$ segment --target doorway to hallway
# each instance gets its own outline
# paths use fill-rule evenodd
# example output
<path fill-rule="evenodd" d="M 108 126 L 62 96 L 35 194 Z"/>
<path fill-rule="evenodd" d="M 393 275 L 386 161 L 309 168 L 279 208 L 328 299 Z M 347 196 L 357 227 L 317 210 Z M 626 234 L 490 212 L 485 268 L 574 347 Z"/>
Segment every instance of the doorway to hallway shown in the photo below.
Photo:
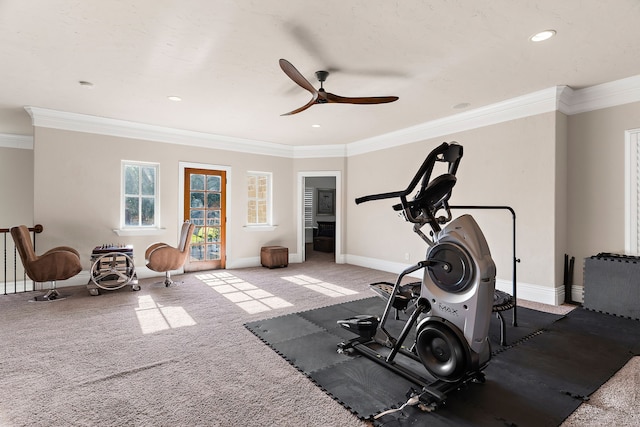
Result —
<path fill-rule="evenodd" d="M 298 251 L 301 255 L 301 262 L 340 262 L 342 256 L 341 233 L 341 193 L 340 189 L 341 181 L 341 171 L 314 171 L 312 172 L 300 172 L 298 181 L 300 198 L 298 237 Z"/>

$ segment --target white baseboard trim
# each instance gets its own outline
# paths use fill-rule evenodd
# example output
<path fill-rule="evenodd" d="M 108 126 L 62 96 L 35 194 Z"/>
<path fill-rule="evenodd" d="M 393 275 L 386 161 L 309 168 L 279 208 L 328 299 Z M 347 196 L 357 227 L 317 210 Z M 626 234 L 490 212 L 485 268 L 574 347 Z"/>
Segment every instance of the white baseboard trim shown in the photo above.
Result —
<path fill-rule="evenodd" d="M 540 303 L 552 305 L 561 305 L 564 301 L 564 289 L 521 282 L 517 282 L 516 295 L 517 298 Z M 512 280 L 496 279 L 496 289 L 500 290 L 513 295 L 513 284 Z"/>
<path fill-rule="evenodd" d="M 257 267 L 261 266 L 261 262 L 260 257 L 248 257 L 246 258 L 239 258 L 231 260 L 227 260 L 226 269 L 235 269 Z M 302 263 L 302 254 L 298 253 L 289 253 L 288 258 L 289 264 Z M 345 264 L 345 255 L 337 254 L 334 261 L 338 264 Z"/>
<path fill-rule="evenodd" d="M 584 287 L 579 285 L 572 285 L 571 292 L 571 297 L 573 302 L 577 302 L 582 303 L 584 302 Z"/>
<path fill-rule="evenodd" d="M 87 285 L 91 279 L 90 278 L 90 270 L 82 270 L 80 273 L 73 277 L 66 280 L 60 280 L 56 281 L 56 288 L 60 288 L 83 285 Z M 157 272 L 149 269 L 145 266 L 137 266 L 135 271 L 138 279 L 144 279 L 154 277 L 164 277 L 164 273 Z M 45 283 L 36 283 L 34 289 L 36 291 L 45 291 L 51 288 L 51 282 L 47 282 Z M 183 269 L 179 270 L 171 271 L 172 274 L 183 274 Z M 7 288 L 13 289 L 14 284 L 7 282 Z M 28 279 L 28 288 L 32 287 L 32 281 Z M 24 287 L 21 282 L 18 285 L 21 292 Z"/>
<path fill-rule="evenodd" d="M 257 267 L 261 266 L 260 256 L 255 257 L 239 258 L 232 259 L 227 259 L 226 265 L 226 269 L 237 269 L 246 268 Z M 291 255 L 288 260 L 291 262 Z"/>
<path fill-rule="evenodd" d="M 410 266 L 412 264 L 407 264 L 372 258 L 348 254 L 345 254 L 345 263 L 377 270 L 398 274 Z M 408 276 L 420 279 L 423 277 L 422 271 L 417 271 L 408 275 Z"/>
<path fill-rule="evenodd" d="M 564 301 L 564 289 L 540 285 L 521 282 L 517 282 L 517 298 L 552 305 L 561 305 Z M 383 271 L 398 274 L 410 266 L 410 264 L 401 263 L 348 254 L 346 257 L 346 263 Z M 496 279 L 496 289 L 512 294 L 513 292 L 513 282 L 510 280 Z M 574 301 L 581 301 L 581 287 L 574 286 L 572 290 L 572 297 Z M 423 272 L 420 270 L 408 275 L 411 277 L 422 278 Z M 576 299 L 579 294 L 580 299 Z"/>
<path fill-rule="evenodd" d="M 561 305 L 564 301 L 564 291 L 562 287 L 555 288 L 529 283 L 517 282 L 517 298 L 552 305 Z M 410 266 L 410 264 L 401 263 L 354 255 L 345 254 L 336 256 L 336 263 L 345 264 L 350 264 L 391 273 L 398 274 Z M 69 279 L 55 282 L 58 288 L 89 284 L 90 274 L 89 270 L 83 270 L 77 275 Z M 227 269 L 235 269 L 257 267 L 261 266 L 260 257 L 237 258 L 227 263 Z M 164 274 L 153 271 L 144 266 L 140 266 L 136 268 L 136 273 L 139 279 L 164 276 Z M 584 287 L 579 285 L 572 285 L 572 302 L 583 303 Z M 512 280 L 496 279 L 496 289 L 512 294 Z M 300 263 L 301 256 L 297 254 L 289 254 L 289 263 Z M 50 283 L 44 283 L 35 285 L 35 291 L 46 290 L 50 289 Z M 407 276 L 422 279 L 423 272 L 419 270 Z M 13 289 L 13 284 L 7 281 L 7 290 Z M 182 274 L 182 269 L 171 273 L 174 274 Z M 22 283 L 18 283 L 19 287 L 22 287 Z M 30 280 L 27 286 L 31 287 Z"/>

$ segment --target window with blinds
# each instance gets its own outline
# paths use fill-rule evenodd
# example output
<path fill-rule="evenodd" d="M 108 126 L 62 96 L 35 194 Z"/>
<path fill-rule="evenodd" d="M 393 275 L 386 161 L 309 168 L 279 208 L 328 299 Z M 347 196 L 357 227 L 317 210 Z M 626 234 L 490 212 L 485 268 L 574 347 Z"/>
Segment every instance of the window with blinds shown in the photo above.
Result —
<path fill-rule="evenodd" d="M 271 225 L 271 173 L 259 172 L 249 172 L 247 175 L 247 225 Z"/>
<path fill-rule="evenodd" d="M 304 197 L 304 218 L 305 228 L 313 228 L 313 200 L 314 188 L 305 188 Z"/>

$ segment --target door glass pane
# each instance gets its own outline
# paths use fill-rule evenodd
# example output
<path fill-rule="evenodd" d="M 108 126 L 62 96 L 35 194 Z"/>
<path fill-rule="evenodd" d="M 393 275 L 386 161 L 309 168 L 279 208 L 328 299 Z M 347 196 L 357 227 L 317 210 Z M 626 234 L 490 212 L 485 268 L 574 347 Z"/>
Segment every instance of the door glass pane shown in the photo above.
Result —
<path fill-rule="evenodd" d="M 210 209 L 219 209 L 221 206 L 220 202 L 221 198 L 220 194 L 218 193 L 207 193 L 207 208 Z"/>
<path fill-rule="evenodd" d="M 204 192 L 191 192 L 190 201 L 190 206 L 193 208 L 199 208 L 204 207 Z"/>
<path fill-rule="evenodd" d="M 218 227 L 208 227 L 207 230 L 207 242 L 219 242 L 220 240 L 220 228 Z"/>
<path fill-rule="evenodd" d="M 190 222 L 197 226 L 201 226 L 204 225 L 204 211 L 202 210 L 191 210 L 190 213 Z"/>
<path fill-rule="evenodd" d="M 195 227 L 193 236 L 192 237 L 192 242 L 197 243 L 197 244 L 204 243 L 205 235 L 205 228 L 203 227 Z"/>
<path fill-rule="evenodd" d="M 196 244 L 191 246 L 190 253 L 190 260 L 193 261 L 204 261 L 205 250 L 204 245 L 200 244 Z"/>
<path fill-rule="evenodd" d="M 206 245 L 206 252 L 207 250 L 206 256 L 207 260 L 219 260 L 220 258 L 220 245 L 216 244 L 210 244 Z"/>
<path fill-rule="evenodd" d="M 207 191 L 221 192 L 221 178 L 218 176 L 207 176 Z"/>
<path fill-rule="evenodd" d="M 204 183 L 205 185 L 205 175 L 199 174 L 191 174 L 190 177 L 190 188 L 192 191 L 195 190 L 205 190 Z"/>
<path fill-rule="evenodd" d="M 220 210 L 210 210 L 208 211 L 207 212 L 207 224 L 205 225 L 211 226 L 220 225 Z"/>

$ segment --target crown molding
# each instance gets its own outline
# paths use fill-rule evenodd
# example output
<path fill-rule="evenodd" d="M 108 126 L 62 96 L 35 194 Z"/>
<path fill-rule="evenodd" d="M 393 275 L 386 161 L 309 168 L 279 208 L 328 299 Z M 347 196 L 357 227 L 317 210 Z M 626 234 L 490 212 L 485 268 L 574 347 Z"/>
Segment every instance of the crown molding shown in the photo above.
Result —
<path fill-rule="evenodd" d="M 33 137 L 28 135 L 6 134 L 0 134 L 0 147 L 5 148 L 11 148 L 26 149 L 33 150 Z"/>
<path fill-rule="evenodd" d="M 557 86 L 414 126 L 352 143 L 339 145 L 293 146 L 144 124 L 133 122 L 34 107 L 25 107 L 35 126 L 138 139 L 263 155 L 292 158 L 348 157 L 416 142 L 540 114 L 556 111 L 569 115 L 640 101 L 640 75 L 581 89 L 573 89 L 567 86 Z M 22 148 L 33 148 L 33 138 L 22 136 L 0 137 L 0 145 Z M 29 138 L 31 139 L 17 139 L 12 137 Z"/>
<path fill-rule="evenodd" d="M 355 142 L 348 145 L 347 150 L 349 156 L 363 154 L 368 152 L 390 148 L 473 129 L 557 110 L 558 88 L 554 87 L 464 112 L 386 134 Z"/>
<path fill-rule="evenodd" d="M 567 115 L 571 115 L 640 101 L 640 75 L 577 90 L 572 89 L 568 86 L 557 86 L 479 108 L 439 119 L 397 131 L 347 144 L 347 155 L 352 156 L 389 148 L 486 126 L 553 111 L 559 111 Z"/>
<path fill-rule="evenodd" d="M 572 115 L 581 113 L 640 101 L 640 75 L 601 84 L 577 90 L 573 90 L 570 96 L 570 102 L 568 102 L 568 110 L 566 114 Z"/>
<path fill-rule="evenodd" d="M 347 146 L 343 144 L 338 144 L 334 145 L 312 146 L 294 146 L 293 157 L 299 159 L 303 158 L 336 157 L 342 158 L 346 156 L 347 152 Z"/>
<path fill-rule="evenodd" d="M 206 133 L 145 124 L 121 120 L 47 109 L 29 106 L 24 109 L 31 115 L 33 126 L 129 138 L 148 140 L 176 144 L 263 155 L 285 157 L 293 157 L 293 147 L 285 145 Z"/>

